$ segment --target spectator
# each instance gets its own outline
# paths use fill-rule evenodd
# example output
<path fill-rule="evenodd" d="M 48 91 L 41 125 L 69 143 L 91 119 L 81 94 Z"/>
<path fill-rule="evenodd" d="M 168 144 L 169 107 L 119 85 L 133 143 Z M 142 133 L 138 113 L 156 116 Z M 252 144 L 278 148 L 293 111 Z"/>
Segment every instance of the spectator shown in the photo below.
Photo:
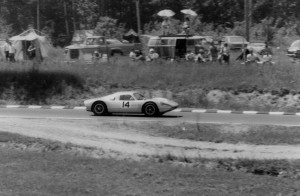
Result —
<path fill-rule="evenodd" d="M 36 49 L 34 45 L 33 40 L 30 44 L 30 45 L 27 50 L 28 52 L 29 59 L 32 60 L 36 55 Z"/>
<path fill-rule="evenodd" d="M 134 50 L 135 49 L 132 49 L 129 54 L 129 57 L 133 60 L 135 60 L 136 56 L 136 54 Z"/>
<path fill-rule="evenodd" d="M 9 59 L 11 62 L 15 62 L 16 61 L 15 58 L 16 49 L 15 48 L 12 44 L 13 43 L 9 42 Z"/>
<path fill-rule="evenodd" d="M 206 62 L 205 56 L 205 52 L 203 48 L 200 48 L 199 51 L 195 56 L 195 62 Z"/>
<path fill-rule="evenodd" d="M 149 61 L 151 61 L 155 60 L 159 58 L 159 54 L 155 52 L 155 51 L 152 47 L 149 51 L 149 53 L 148 57 Z"/>
<path fill-rule="evenodd" d="M 209 47 L 208 55 L 210 62 L 216 62 L 218 57 L 218 50 L 216 46 L 215 46 L 213 42 L 211 42 L 211 45 Z"/>
<path fill-rule="evenodd" d="M 217 47 L 218 52 L 218 56 L 217 59 L 221 65 L 222 63 L 222 41 L 220 40 L 219 39 Z"/>
<path fill-rule="evenodd" d="M 144 61 L 145 59 L 145 58 L 141 50 L 135 50 L 135 54 L 136 54 L 135 60 L 139 60 Z"/>
<path fill-rule="evenodd" d="M 250 64 L 253 63 L 258 63 L 259 62 L 259 58 L 258 57 L 254 52 L 252 48 L 249 48 L 249 54 L 247 55 L 247 59 L 246 63 Z"/>
<path fill-rule="evenodd" d="M 221 53 L 220 51 L 221 55 L 221 61 L 222 61 L 227 64 L 231 63 L 230 62 L 230 50 L 227 43 L 226 42 L 222 48 L 221 49 Z"/>
<path fill-rule="evenodd" d="M 195 60 L 195 56 L 197 56 L 190 50 L 188 50 L 185 56 L 185 59 L 188 61 L 194 61 Z"/>
<path fill-rule="evenodd" d="M 170 24 L 171 26 L 170 21 L 168 17 L 164 17 L 164 19 L 161 25 L 162 29 L 163 35 L 169 35 L 170 34 L 169 29 L 170 31 Z"/>
<path fill-rule="evenodd" d="M 272 62 L 272 55 L 269 53 L 267 52 L 263 55 L 262 60 L 262 64 L 274 64 L 274 62 Z"/>
<path fill-rule="evenodd" d="M 246 60 L 247 58 L 247 56 L 250 52 L 248 48 L 246 46 L 243 50 L 242 48 L 242 53 L 238 56 L 236 60 Z"/>
<path fill-rule="evenodd" d="M 265 44 L 265 48 L 261 51 L 261 55 L 267 54 L 272 55 L 273 54 L 271 49 L 269 47 L 267 41 Z"/>
<path fill-rule="evenodd" d="M 9 39 L 6 39 L 6 41 L 4 45 L 4 49 L 6 61 L 9 61 L 10 60 L 9 55 Z"/>
<path fill-rule="evenodd" d="M 190 20 L 188 16 L 187 17 L 186 15 L 185 20 L 183 23 L 182 29 L 183 28 L 185 34 L 188 35 L 189 34 L 190 26 Z"/>

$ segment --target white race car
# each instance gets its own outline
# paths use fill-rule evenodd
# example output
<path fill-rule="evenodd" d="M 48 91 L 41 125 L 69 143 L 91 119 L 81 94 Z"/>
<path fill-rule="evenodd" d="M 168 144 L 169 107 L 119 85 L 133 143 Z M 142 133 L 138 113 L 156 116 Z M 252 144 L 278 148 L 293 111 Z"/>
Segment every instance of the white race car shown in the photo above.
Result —
<path fill-rule="evenodd" d="M 164 98 L 158 98 L 146 99 L 143 95 L 136 91 L 130 91 L 126 92 L 119 92 L 109 95 L 103 97 L 86 100 L 83 102 L 86 107 L 87 111 L 91 111 L 97 116 L 104 115 L 112 113 L 136 113 L 134 114 L 142 113 L 148 116 L 158 116 L 175 109 L 179 106 L 177 103 Z"/>

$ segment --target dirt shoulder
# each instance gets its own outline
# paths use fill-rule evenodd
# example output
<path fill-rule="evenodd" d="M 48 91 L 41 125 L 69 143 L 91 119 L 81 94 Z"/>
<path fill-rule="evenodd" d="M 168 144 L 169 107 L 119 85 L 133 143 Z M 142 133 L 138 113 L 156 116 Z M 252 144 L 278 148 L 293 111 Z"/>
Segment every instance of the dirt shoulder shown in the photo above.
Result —
<path fill-rule="evenodd" d="M 22 134 L 27 136 L 46 139 L 88 147 L 99 149 L 102 153 L 118 158 L 132 158 L 137 159 L 145 157 L 170 155 L 178 157 L 195 158 L 227 158 L 238 159 L 242 158 L 253 159 L 300 159 L 299 149 L 300 145 L 255 145 L 236 143 L 238 144 L 220 143 L 194 141 L 186 139 L 180 139 L 164 137 L 152 136 L 145 131 L 134 129 L 124 122 L 117 122 L 93 120 L 72 120 L 50 119 L 28 119 L 2 118 L 0 120 L 1 126 L 0 131 Z"/>

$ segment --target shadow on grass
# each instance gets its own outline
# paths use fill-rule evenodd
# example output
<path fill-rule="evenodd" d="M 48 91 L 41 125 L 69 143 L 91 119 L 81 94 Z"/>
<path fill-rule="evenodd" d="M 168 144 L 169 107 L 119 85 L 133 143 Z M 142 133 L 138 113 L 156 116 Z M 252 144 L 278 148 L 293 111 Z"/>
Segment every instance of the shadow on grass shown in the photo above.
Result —
<path fill-rule="evenodd" d="M 77 93 L 83 90 L 84 82 L 79 76 L 74 74 L 65 72 L 57 71 L 36 71 L 32 70 L 20 71 L 6 70 L 4 71 L 0 71 L 0 99 L 5 100 L 17 100 L 25 104 L 33 104 L 40 103 L 42 104 L 47 102 L 47 99 L 53 96 L 65 95 L 67 94 L 71 95 L 76 91 Z"/>

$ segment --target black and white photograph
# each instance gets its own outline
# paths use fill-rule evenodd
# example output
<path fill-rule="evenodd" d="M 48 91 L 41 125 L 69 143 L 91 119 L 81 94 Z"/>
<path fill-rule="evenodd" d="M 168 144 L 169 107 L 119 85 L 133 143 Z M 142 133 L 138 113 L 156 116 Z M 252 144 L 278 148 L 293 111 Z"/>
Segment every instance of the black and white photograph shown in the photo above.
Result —
<path fill-rule="evenodd" d="M 0 0 L 0 196 L 300 196 L 300 0 Z"/>

